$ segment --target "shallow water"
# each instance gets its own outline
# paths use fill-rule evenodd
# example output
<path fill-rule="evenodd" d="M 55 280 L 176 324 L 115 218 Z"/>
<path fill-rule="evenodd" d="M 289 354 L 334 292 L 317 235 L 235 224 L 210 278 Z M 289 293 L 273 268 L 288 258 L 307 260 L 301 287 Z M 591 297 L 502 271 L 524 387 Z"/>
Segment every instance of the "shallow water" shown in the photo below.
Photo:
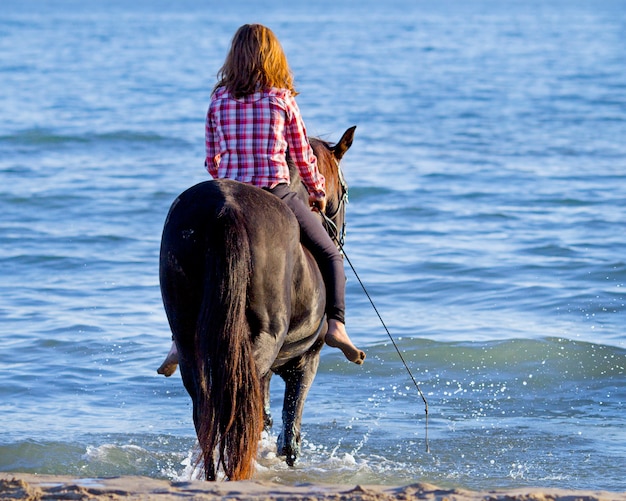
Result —
<path fill-rule="evenodd" d="M 336 141 L 348 126 L 358 125 L 355 142 L 343 164 L 350 188 L 347 252 L 429 402 L 428 445 L 424 405 L 354 274 L 348 269 L 348 319 L 351 335 L 369 355 L 361 369 L 327 348 L 304 415 L 302 460 L 292 469 L 275 457 L 275 435 L 262 442 L 257 477 L 281 482 L 406 483 L 420 481 L 471 488 L 542 486 L 626 490 L 624 421 L 626 341 L 623 330 L 625 305 L 626 135 L 626 12 L 620 2 L 472 3 L 386 2 L 290 4 L 272 1 L 263 7 L 237 0 L 215 10 L 200 2 L 40 2 L 7 0 L 0 15 L 0 235 L 0 318 L 2 346 L 0 353 L 0 470 L 96 476 L 137 474 L 169 479 L 188 478 L 194 439 L 190 403 L 177 375 L 167 380 L 154 374 L 169 346 L 169 334 L 158 291 L 158 249 L 163 219 L 176 194 L 207 176 L 202 168 L 204 115 L 214 77 L 238 25 L 256 20 L 270 25 L 283 42 L 301 92 L 298 100 L 311 134 Z M 272 398 L 274 417 L 279 419 L 281 386 L 278 380 Z"/>

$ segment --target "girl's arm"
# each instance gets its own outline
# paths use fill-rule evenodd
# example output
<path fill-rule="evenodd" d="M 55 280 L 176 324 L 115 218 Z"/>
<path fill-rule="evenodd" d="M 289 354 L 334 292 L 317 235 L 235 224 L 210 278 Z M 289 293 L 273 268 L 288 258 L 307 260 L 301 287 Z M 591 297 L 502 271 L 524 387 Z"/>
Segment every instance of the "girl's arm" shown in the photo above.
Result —
<path fill-rule="evenodd" d="M 299 171 L 301 177 L 311 197 L 316 200 L 323 200 L 325 197 L 325 180 L 323 175 L 319 172 L 317 164 L 317 159 L 308 140 L 305 126 L 295 99 L 289 94 L 285 96 L 286 108 L 286 122 L 285 127 L 290 156 L 295 163 Z"/>

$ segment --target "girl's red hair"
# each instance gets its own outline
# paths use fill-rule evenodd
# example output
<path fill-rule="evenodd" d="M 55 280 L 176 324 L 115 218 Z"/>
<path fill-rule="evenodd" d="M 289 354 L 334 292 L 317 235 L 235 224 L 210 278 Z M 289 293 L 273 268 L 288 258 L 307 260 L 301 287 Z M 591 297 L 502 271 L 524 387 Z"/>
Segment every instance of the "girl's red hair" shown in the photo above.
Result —
<path fill-rule="evenodd" d="M 235 34 L 232 41 L 231 47 L 224 64 L 218 73 L 218 82 L 213 90 L 223 86 L 237 98 L 252 94 L 257 91 L 275 87 L 290 90 L 293 95 L 298 95 L 294 87 L 293 76 L 288 64 L 286 56 L 278 39 L 270 29 L 260 24 L 247 24 L 240 27 Z"/>

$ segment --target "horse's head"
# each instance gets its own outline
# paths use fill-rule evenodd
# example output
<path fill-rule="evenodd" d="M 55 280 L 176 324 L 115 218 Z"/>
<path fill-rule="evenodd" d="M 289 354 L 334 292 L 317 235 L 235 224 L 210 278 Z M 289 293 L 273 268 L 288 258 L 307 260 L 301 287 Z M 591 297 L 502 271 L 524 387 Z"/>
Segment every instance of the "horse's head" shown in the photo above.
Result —
<path fill-rule="evenodd" d="M 337 241 L 339 245 L 343 245 L 345 229 L 345 212 L 348 199 L 348 187 L 340 166 L 340 162 L 346 152 L 352 146 L 356 125 L 347 129 L 339 141 L 334 145 L 318 138 L 310 138 L 310 142 L 318 161 L 318 168 L 326 180 L 326 192 L 327 202 L 325 212 L 325 224 L 330 235 Z M 292 177 L 292 189 L 296 189 L 294 184 L 298 183 L 302 189 L 297 170 L 290 164 Z M 306 189 L 302 194 L 307 201 Z"/>

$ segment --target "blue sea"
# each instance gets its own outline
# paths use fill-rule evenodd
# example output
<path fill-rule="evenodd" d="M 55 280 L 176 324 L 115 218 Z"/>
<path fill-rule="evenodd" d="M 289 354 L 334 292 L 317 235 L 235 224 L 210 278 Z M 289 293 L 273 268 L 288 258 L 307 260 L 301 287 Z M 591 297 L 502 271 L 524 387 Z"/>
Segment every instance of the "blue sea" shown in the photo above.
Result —
<path fill-rule="evenodd" d="M 155 373 L 171 343 L 158 285 L 158 258 L 161 230 L 170 204 L 182 190 L 209 177 L 203 166 L 204 117 L 214 82 L 236 28 L 246 22 L 269 25 L 281 40 L 295 75 L 299 104 L 310 134 L 335 142 L 348 127 L 357 125 L 355 142 L 342 164 L 350 187 L 346 252 L 429 404 L 428 423 L 422 401 L 391 340 L 348 264 L 348 332 L 369 357 L 361 368 L 347 362 L 337 350 L 326 348 L 304 415 L 302 459 L 291 469 L 276 457 L 276 431 L 264 437 L 255 478 L 289 484 L 308 482 L 399 485 L 420 482 L 472 489 L 540 486 L 626 491 L 626 3 L 622 0 L 440 0 L 211 1 L 207 0 L 1 0 L 0 23 L 0 471 L 74 475 L 80 477 L 136 475 L 175 480 L 194 478 L 191 458 L 195 445 L 190 401 L 177 374 L 167 379 Z M 279 422 L 282 388 L 278 379 L 272 393 L 272 409 Z"/>

